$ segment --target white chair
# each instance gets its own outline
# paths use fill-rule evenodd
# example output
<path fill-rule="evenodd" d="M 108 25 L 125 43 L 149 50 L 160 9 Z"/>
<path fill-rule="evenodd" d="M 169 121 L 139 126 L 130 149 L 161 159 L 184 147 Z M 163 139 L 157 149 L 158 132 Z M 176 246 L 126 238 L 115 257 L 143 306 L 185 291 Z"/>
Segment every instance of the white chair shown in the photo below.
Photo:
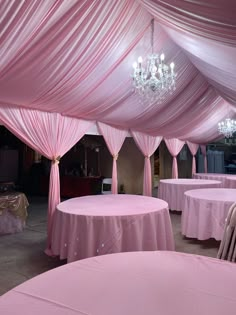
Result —
<path fill-rule="evenodd" d="M 236 256 L 236 203 L 234 203 L 229 209 L 229 211 L 226 220 L 223 234 L 223 238 L 222 238 L 217 256 L 217 258 L 235 262 Z"/>
<path fill-rule="evenodd" d="M 112 178 L 104 178 L 102 181 L 101 193 L 104 194 L 111 194 L 112 192 L 111 188 L 112 186 Z"/>

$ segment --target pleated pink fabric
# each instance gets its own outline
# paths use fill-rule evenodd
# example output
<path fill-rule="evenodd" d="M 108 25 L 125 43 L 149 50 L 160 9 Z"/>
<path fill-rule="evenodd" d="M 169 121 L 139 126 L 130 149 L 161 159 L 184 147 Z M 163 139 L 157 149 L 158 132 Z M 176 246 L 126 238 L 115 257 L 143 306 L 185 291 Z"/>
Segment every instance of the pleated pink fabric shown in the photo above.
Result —
<path fill-rule="evenodd" d="M 118 193 L 118 188 L 117 167 L 117 161 L 119 152 L 122 146 L 127 135 L 127 131 L 118 129 L 102 123 L 98 123 L 98 127 L 100 132 L 103 136 L 108 147 L 109 151 L 113 157 L 112 179 L 112 191 L 113 195 Z"/>
<path fill-rule="evenodd" d="M 176 158 L 178 154 L 179 154 L 185 143 L 184 141 L 177 139 L 168 139 L 164 138 L 165 142 L 168 149 L 173 158 L 172 169 L 172 178 L 174 179 L 178 178 L 178 169 L 177 158 Z"/>
<path fill-rule="evenodd" d="M 212 0 L 210 5 L 202 5 L 202 1 L 160 0 L 123 0 L 77 1 L 39 0 L 23 1 L 2 1 L 0 8 L 1 23 L 0 46 L 0 108 L 13 105 L 20 108 L 33 109 L 49 112 L 56 112 L 70 117 L 101 122 L 122 129 L 139 131 L 152 136 L 162 136 L 166 138 L 176 138 L 202 144 L 219 138 L 216 124 L 227 116 L 235 118 L 236 90 L 236 22 L 234 14 L 235 2 L 230 0 L 226 4 L 220 0 Z M 140 100 L 138 93 L 134 93 L 131 76 L 133 63 L 140 55 L 144 57 L 151 53 L 151 19 L 155 16 L 154 31 L 154 52 L 159 53 L 164 52 L 166 64 L 174 61 L 177 75 L 176 90 L 167 94 L 161 102 Z"/>
<path fill-rule="evenodd" d="M 198 144 L 193 143 L 189 141 L 186 142 L 189 149 L 192 155 L 192 175 L 196 173 L 196 157 L 195 157 L 197 153 L 199 146 Z"/>
<path fill-rule="evenodd" d="M 236 105 L 236 91 L 235 87 L 236 77 L 236 65 L 234 61 L 236 53 L 236 20 L 233 12 L 236 10 L 236 4 L 234 0 L 230 0 L 225 2 L 220 0 L 215 0 L 211 1 L 211 5 L 203 5 L 200 0 L 193 1 L 169 0 L 165 1 L 159 0 L 140 0 L 140 2 L 147 11 L 151 13 L 163 26 L 165 30 L 174 42 L 186 52 L 191 61 L 196 67 L 208 80 L 217 90 L 219 94 L 231 104 Z"/>
<path fill-rule="evenodd" d="M 73 145 L 77 143 L 92 124 L 92 122 L 63 116 L 57 113 L 52 113 L 42 112 L 35 110 L 29 110 L 21 108 L 8 107 L 4 109 L 0 107 L 0 112 L 1 120 L 8 129 L 25 143 L 38 152 L 52 161 L 51 165 L 49 191 L 48 210 L 48 236 L 46 253 L 51 254 L 50 248 L 51 244 L 51 237 L 53 218 L 56 207 L 60 202 L 60 190 L 59 167 L 58 167 L 60 159 Z"/>
<path fill-rule="evenodd" d="M 143 154 L 145 158 L 144 167 L 143 188 L 143 195 L 150 196 L 152 196 L 152 182 L 151 167 L 150 158 L 154 153 L 160 144 L 162 139 L 162 137 L 155 137 L 135 131 L 132 131 L 132 134 L 135 141 L 137 145 Z"/>
<path fill-rule="evenodd" d="M 204 172 L 207 173 L 207 156 L 206 153 L 207 155 L 206 150 L 206 145 L 200 145 L 202 155 L 204 156 Z"/>

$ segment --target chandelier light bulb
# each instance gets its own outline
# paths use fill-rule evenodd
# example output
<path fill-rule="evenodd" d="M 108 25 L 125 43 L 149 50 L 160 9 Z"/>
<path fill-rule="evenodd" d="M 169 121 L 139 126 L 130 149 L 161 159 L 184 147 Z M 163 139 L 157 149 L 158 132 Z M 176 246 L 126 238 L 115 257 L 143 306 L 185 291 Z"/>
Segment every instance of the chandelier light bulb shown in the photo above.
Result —
<path fill-rule="evenodd" d="M 142 63 L 143 60 L 141 56 L 139 56 L 138 59 L 138 63 Z"/>
<path fill-rule="evenodd" d="M 175 66 L 176 65 L 172 62 L 171 61 L 170 66 L 171 70 L 173 71 Z"/>
<path fill-rule="evenodd" d="M 137 62 L 134 62 L 133 64 L 133 68 L 136 69 L 138 65 Z"/>
<path fill-rule="evenodd" d="M 166 56 L 162 53 L 160 56 L 161 61 L 164 61 L 165 57 Z"/>

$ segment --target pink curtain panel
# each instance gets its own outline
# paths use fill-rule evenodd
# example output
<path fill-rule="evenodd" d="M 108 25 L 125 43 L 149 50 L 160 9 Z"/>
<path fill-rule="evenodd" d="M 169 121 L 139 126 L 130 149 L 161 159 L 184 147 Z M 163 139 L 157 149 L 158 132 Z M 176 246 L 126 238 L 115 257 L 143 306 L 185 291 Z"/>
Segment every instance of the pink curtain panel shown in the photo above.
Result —
<path fill-rule="evenodd" d="M 112 191 L 113 195 L 118 193 L 118 189 L 117 168 L 117 161 L 119 152 L 127 135 L 127 130 L 121 130 L 102 123 L 98 123 L 98 127 L 105 140 L 105 141 L 110 152 L 113 157 L 112 179 Z"/>
<path fill-rule="evenodd" d="M 137 145 L 143 154 L 145 158 L 144 167 L 143 189 L 143 195 L 150 196 L 152 196 L 152 185 L 151 166 L 150 157 L 152 156 L 161 143 L 162 137 L 155 137 L 135 131 L 132 131 L 132 135 Z"/>

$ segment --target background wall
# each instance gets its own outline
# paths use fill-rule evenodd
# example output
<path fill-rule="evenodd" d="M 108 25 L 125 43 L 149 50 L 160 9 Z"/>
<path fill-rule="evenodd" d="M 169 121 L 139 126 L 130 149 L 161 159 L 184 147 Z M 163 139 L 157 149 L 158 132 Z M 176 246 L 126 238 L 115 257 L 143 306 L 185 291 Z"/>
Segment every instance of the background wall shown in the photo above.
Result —
<path fill-rule="evenodd" d="M 121 184 L 124 184 L 125 192 L 131 194 L 142 194 L 143 186 L 143 176 L 144 160 L 144 156 L 134 142 L 133 138 L 129 137 L 125 141 L 120 152 L 119 163 L 119 174 L 118 179 Z"/>
<path fill-rule="evenodd" d="M 62 175 L 70 172 L 72 167 L 79 164 L 85 169 L 85 154 L 87 157 L 87 174 L 92 169 L 92 176 L 98 176 L 111 177 L 112 173 L 112 157 L 109 152 L 102 136 L 96 135 L 86 135 L 61 159 L 60 166 L 60 171 Z M 118 185 L 124 185 L 125 193 L 132 194 L 142 194 L 143 186 L 143 176 L 144 158 L 141 152 L 136 145 L 132 137 L 127 137 L 120 151 L 117 165 L 118 169 Z M 19 180 L 16 180 L 21 186 L 27 190 L 31 191 L 33 186 L 32 182 L 39 183 L 38 176 L 33 176 L 32 170 L 35 165 L 35 151 L 29 148 L 9 132 L 3 125 L 0 129 L 0 149 L 7 147 L 18 150 L 19 156 L 16 166 L 18 166 L 19 174 Z M 155 179 L 171 178 L 172 164 L 172 158 L 166 146 L 164 141 L 162 141 L 155 156 L 156 165 L 158 159 L 158 167 L 155 168 L 159 170 L 159 174 L 155 174 Z M 181 159 L 178 155 L 179 177 L 191 177 L 191 169 L 192 157 L 187 147 L 186 154 L 181 155 L 186 159 Z M 48 176 L 51 162 L 42 157 L 42 162 L 47 162 L 48 168 L 43 168 L 48 170 Z M 154 156 L 151 159 L 152 174 L 154 175 Z M 232 147 L 227 147 L 230 156 Z M 154 176 L 153 177 L 153 186 L 157 186 L 157 180 L 154 184 Z M 9 168 L 7 168 L 9 173 Z"/>
<path fill-rule="evenodd" d="M 143 176 L 144 158 L 142 154 L 134 142 L 133 138 L 129 137 L 125 141 L 120 152 L 117 165 L 118 171 L 118 181 L 119 185 L 123 184 L 126 193 L 133 194 L 142 194 L 143 180 Z M 172 157 L 167 148 L 164 141 L 162 141 L 159 147 L 159 152 L 160 168 L 159 167 L 160 176 L 159 174 L 160 179 L 171 178 L 172 168 Z M 186 144 L 181 155 L 178 156 L 178 169 L 180 178 L 191 178 L 192 160 L 192 156 Z M 104 148 L 100 151 L 101 155 L 101 174 L 106 177 L 111 177 L 112 171 L 112 158 L 107 148 L 103 147 Z M 151 160 L 152 174 L 154 174 L 154 158 L 152 155 Z M 153 187 L 154 185 L 154 177 L 153 179 Z"/>
<path fill-rule="evenodd" d="M 159 148 L 160 164 L 160 179 L 164 179 L 171 178 L 172 170 L 172 157 L 168 150 L 164 141 L 162 141 Z M 192 162 L 192 156 L 186 144 L 182 150 L 187 154 L 179 154 L 177 158 L 179 178 L 191 178 Z"/>
<path fill-rule="evenodd" d="M 119 187 L 124 184 L 125 193 L 130 194 L 141 194 L 142 192 L 143 175 L 144 159 L 143 155 L 137 147 L 132 137 L 127 137 L 125 140 L 120 152 L 119 157 L 117 161 L 118 177 L 118 181 Z M 101 162 L 101 174 L 106 177 L 111 177 L 112 173 L 112 158 L 107 148 L 103 148 L 100 152 Z"/>
<path fill-rule="evenodd" d="M 185 144 L 177 159 L 178 163 L 179 178 L 191 178 L 192 176 L 192 155 L 186 144 Z M 183 158 L 186 156 L 185 160 L 180 158 L 183 156 Z M 181 154 L 182 152 L 186 154 Z M 197 158 L 196 161 L 197 163 Z M 183 152 L 184 151 L 186 152 Z"/>

